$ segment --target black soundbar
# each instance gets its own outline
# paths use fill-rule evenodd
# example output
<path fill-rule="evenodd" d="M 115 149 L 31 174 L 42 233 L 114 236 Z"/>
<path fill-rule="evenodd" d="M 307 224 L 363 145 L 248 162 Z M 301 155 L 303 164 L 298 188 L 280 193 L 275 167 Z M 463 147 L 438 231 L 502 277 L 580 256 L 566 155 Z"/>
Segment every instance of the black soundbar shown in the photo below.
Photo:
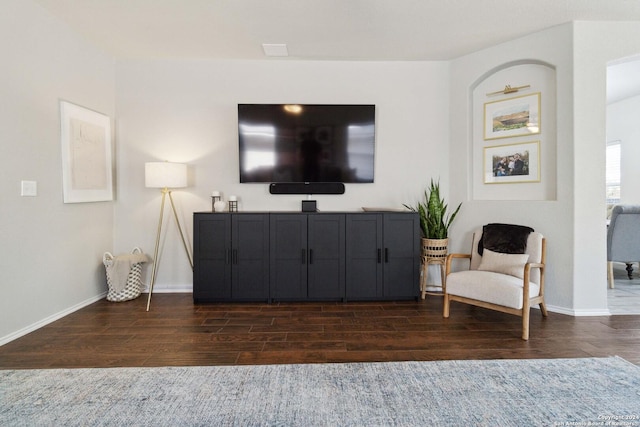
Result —
<path fill-rule="evenodd" d="M 324 183 L 320 182 L 316 183 L 306 183 L 303 182 L 299 183 L 271 183 L 269 187 L 270 194 L 344 194 L 345 190 L 345 187 L 343 183 L 328 182 Z"/>

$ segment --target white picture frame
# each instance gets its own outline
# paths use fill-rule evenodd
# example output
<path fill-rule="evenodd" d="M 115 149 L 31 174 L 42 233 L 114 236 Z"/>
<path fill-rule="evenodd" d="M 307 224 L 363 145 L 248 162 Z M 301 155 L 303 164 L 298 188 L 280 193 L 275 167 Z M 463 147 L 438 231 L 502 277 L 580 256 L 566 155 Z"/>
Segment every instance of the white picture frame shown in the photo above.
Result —
<path fill-rule="evenodd" d="M 76 203 L 109 201 L 113 200 L 112 151 L 111 121 L 108 116 L 60 99 L 61 135 L 63 193 L 63 203 Z"/>

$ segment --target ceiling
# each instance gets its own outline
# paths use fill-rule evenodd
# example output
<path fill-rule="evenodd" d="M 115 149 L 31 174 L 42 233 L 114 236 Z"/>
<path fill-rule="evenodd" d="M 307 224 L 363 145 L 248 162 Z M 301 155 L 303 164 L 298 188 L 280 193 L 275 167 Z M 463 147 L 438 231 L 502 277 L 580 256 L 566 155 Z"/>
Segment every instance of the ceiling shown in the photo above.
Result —
<path fill-rule="evenodd" d="M 569 21 L 640 21 L 640 0 L 468 0 L 34 0 L 94 44 L 120 59 L 194 59 L 309 60 L 429 61 L 448 60 Z M 286 44 L 289 57 L 266 57 L 261 46 L 265 44 Z"/>
<path fill-rule="evenodd" d="M 607 69 L 607 103 L 614 103 L 629 97 L 640 95 L 640 55 L 633 58 L 627 58 L 623 59 L 618 62 L 610 64 Z"/>

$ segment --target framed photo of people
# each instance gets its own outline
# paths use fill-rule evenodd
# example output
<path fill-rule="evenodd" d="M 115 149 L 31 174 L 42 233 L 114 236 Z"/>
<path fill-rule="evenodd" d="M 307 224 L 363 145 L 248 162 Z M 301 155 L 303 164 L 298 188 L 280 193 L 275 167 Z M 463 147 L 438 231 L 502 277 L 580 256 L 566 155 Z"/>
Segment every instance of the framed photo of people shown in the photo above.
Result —
<path fill-rule="evenodd" d="M 541 129 L 541 114 L 540 110 L 541 94 L 539 92 L 531 94 L 525 95 L 489 102 L 484 104 L 484 139 L 488 140 L 511 137 L 539 134 Z"/>
<path fill-rule="evenodd" d="M 484 147 L 483 158 L 484 165 L 483 169 L 484 183 L 489 184 L 540 182 L 540 141 L 533 141 L 520 143 Z"/>

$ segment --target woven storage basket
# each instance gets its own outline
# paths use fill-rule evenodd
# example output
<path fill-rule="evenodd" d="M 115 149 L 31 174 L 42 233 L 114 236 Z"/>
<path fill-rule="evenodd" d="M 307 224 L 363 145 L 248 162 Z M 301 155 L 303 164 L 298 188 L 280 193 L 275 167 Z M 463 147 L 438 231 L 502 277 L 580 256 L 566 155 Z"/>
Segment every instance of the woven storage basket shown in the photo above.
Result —
<path fill-rule="evenodd" d="M 126 285 L 122 291 L 118 292 L 116 290 L 110 282 L 109 278 L 109 274 L 107 274 L 107 278 L 108 292 L 106 297 L 107 301 L 120 302 L 134 299 L 140 296 L 142 287 L 141 282 L 141 277 L 142 263 L 136 263 L 131 266 L 127 279 Z M 111 253 L 107 252 L 103 255 L 103 263 L 108 272 L 113 267 L 114 257 Z M 135 247 L 132 252 L 133 254 L 142 253 L 141 248 Z"/>
<path fill-rule="evenodd" d="M 448 250 L 448 239 L 432 239 L 422 238 L 422 255 L 426 257 L 430 261 L 435 261 L 439 260 L 443 261 L 446 259 Z"/>

